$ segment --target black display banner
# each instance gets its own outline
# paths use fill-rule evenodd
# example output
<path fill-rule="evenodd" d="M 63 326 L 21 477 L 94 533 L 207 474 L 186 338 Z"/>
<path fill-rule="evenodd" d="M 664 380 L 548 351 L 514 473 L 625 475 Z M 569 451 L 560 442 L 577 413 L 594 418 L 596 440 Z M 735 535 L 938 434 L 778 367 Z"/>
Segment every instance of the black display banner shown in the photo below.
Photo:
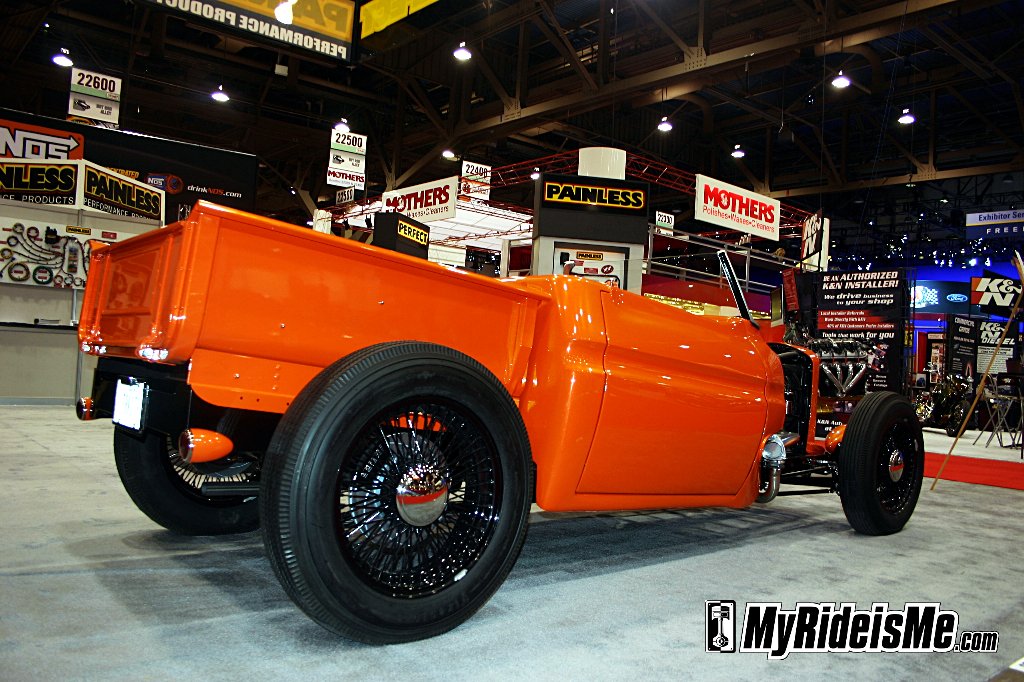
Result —
<path fill-rule="evenodd" d="M 911 291 L 911 306 L 915 312 L 958 314 L 965 317 L 970 314 L 981 315 L 981 309 L 970 304 L 970 286 L 968 282 L 958 282 L 927 280 L 917 280 Z"/>
<path fill-rule="evenodd" d="M 411 218 L 403 214 L 394 212 L 385 212 L 376 214 L 374 226 L 374 246 L 382 247 L 424 259 L 428 258 L 429 238 L 429 225 Z"/>
<path fill-rule="evenodd" d="M 96 127 L 0 108 L 0 122 L 9 137 L 20 135 L 43 128 L 65 134 L 71 141 L 83 140 L 74 148 L 75 158 L 83 158 L 166 192 L 163 218 L 166 224 L 184 219 L 197 200 L 203 199 L 222 205 L 249 211 L 254 210 L 258 160 L 253 155 L 180 142 L 122 131 Z"/>
<path fill-rule="evenodd" d="M 815 336 L 819 338 L 846 338 L 863 340 L 875 346 L 877 353 L 872 363 L 874 370 L 866 378 L 868 391 L 889 390 L 901 392 L 903 388 L 903 360 L 905 315 L 908 298 L 907 283 L 904 273 L 899 270 L 872 272 L 832 273 L 817 274 L 818 287 Z"/>
<path fill-rule="evenodd" d="M 947 316 L 947 370 L 949 374 L 965 377 L 973 380 L 977 374 L 976 368 L 976 358 L 978 350 L 979 334 L 981 321 L 975 318 L 955 314 Z"/>

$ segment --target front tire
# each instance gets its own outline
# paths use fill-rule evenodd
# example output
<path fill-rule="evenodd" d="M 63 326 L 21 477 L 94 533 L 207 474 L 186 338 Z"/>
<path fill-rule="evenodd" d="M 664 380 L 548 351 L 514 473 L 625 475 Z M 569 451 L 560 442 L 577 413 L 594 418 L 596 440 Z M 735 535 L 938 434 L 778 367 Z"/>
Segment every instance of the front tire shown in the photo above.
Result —
<path fill-rule="evenodd" d="M 887 535 L 900 531 L 912 515 L 920 493 L 924 469 L 924 450 L 921 426 L 912 404 L 897 393 L 883 391 L 869 394 L 856 407 L 847 426 L 840 450 L 839 473 L 839 492 L 847 520 L 856 531 L 869 535 Z"/>
<path fill-rule="evenodd" d="M 405 642 L 436 635 L 456 627 L 476 612 L 502 583 L 515 562 L 525 538 L 532 486 L 529 443 L 519 410 L 503 386 L 484 366 L 457 351 L 424 342 L 387 343 L 360 351 L 325 369 L 301 392 L 280 423 L 265 461 L 260 503 L 264 542 L 274 571 L 291 599 L 319 624 L 336 633 L 368 643 Z"/>

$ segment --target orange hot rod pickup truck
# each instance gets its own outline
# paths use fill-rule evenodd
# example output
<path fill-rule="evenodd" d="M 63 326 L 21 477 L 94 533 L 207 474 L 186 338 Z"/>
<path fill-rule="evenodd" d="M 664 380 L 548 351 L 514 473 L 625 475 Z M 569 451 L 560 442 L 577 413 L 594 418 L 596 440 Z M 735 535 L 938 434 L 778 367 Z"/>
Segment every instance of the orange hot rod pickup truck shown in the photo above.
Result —
<path fill-rule="evenodd" d="M 271 566 L 288 594 L 313 620 L 337 633 L 371 643 L 408 641 L 448 631 L 478 610 L 508 576 L 524 542 L 531 503 L 550 511 L 631 510 L 706 506 L 741 507 L 774 499 L 782 483 L 838 494 L 849 523 L 860 533 L 883 535 L 901 530 L 917 504 L 925 459 L 920 426 L 910 402 L 895 393 L 870 393 L 857 405 L 848 423 L 822 442 L 814 440 L 821 358 L 808 348 L 766 342 L 752 319 L 725 254 L 720 257 L 741 314 L 737 317 L 700 316 L 572 274 L 497 280 L 202 202 L 185 221 L 94 251 L 78 334 L 82 351 L 99 356 L 91 394 L 77 403 L 81 419 L 113 418 L 115 464 L 129 496 L 153 521 L 176 533 L 206 535 L 261 530 Z"/>

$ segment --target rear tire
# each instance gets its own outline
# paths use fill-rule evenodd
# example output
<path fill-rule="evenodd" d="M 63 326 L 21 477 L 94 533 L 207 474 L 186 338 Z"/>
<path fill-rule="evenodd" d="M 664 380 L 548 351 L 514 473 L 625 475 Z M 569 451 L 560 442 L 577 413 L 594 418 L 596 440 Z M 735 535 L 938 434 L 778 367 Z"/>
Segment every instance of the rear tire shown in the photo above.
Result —
<path fill-rule="evenodd" d="M 292 600 L 317 623 L 336 633 L 368 643 L 396 643 L 429 637 L 454 628 L 477 611 L 503 582 L 518 556 L 525 538 L 532 486 L 529 442 L 518 408 L 500 382 L 481 364 L 456 351 L 433 344 L 405 342 L 384 344 L 360 351 L 323 370 L 298 396 L 281 421 L 266 457 L 260 500 L 263 537 L 273 569 Z"/>
<path fill-rule="evenodd" d="M 253 482 L 257 478 L 256 462 L 229 460 L 193 465 L 185 464 L 178 455 L 176 443 L 168 435 L 151 430 L 137 436 L 116 427 L 114 438 L 114 452 L 118 472 L 125 489 L 137 507 L 156 523 L 171 531 L 184 535 L 218 535 L 254 531 L 259 525 L 258 506 L 254 497 L 207 497 L 202 495 L 199 488 L 205 480 Z"/>
<path fill-rule="evenodd" d="M 839 470 L 839 492 L 847 520 L 856 531 L 869 535 L 886 535 L 900 531 L 912 515 L 920 493 L 924 469 L 924 450 L 921 426 L 913 406 L 904 397 L 892 392 L 876 392 L 868 395 L 859 403 L 852 414 L 840 447 Z"/>

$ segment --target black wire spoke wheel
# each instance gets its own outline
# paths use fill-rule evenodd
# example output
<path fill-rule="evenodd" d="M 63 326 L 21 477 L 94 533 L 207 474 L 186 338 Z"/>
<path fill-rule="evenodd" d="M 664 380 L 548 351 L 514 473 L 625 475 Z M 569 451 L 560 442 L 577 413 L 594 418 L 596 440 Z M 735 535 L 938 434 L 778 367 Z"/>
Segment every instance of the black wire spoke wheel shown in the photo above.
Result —
<path fill-rule="evenodd" d="M 339 472 L 338 534 L 345 555 L 371 587 L 393 597 L 417 597 L 438 592 L 462 578 L 479 558 L 493 534 L 501 503 L 501 468 L 494 442 L 475 418 L 456 407 L 418 401 L 388 409 L 366 424 L 356 439 L 352 455 Z"/>
<path fill-rule="evenodd" d="M 914 498 L 916 493 L 915 482 L 917 475 L 923 473 L 924 452 L 914 437 L 914 430 L 905 420 L 901 419 L 892 425 L 883 438 L 876 476 L 877 483 L 876 492 L 879 503 L 886 512 L 895 515 L 901 513 Z"/>
<path fill-rule="evenodd" d="M 273 569 L 287 593 L 310 617 L 333 632 L 373 644 L 409 641 L 446 632 L 467 619 L 487 601 L 509 573 L 524 542 L 532 489 L 529 441 L 517 406 L 502 384 L 482 364 L 450 348 L 419 342 L 398 342 L 374 346 L 352 354 L 322 371 L 297 397 L 281 421 L 263 464 L 259 505 L 264 541 Z"/>
<path fill-rule="evenodd" d="M 856 407 L 847 426 L 839 452 L 839 491 L 847 519 L 856 531 L 871 535 L 884 535 L 897 532 L 902 529 L 914 511 L 920 493 L 924 470 L 924 449 L 920 422 L 911 403 L 898 394 L 884 391 L 869 394 Z"/>

